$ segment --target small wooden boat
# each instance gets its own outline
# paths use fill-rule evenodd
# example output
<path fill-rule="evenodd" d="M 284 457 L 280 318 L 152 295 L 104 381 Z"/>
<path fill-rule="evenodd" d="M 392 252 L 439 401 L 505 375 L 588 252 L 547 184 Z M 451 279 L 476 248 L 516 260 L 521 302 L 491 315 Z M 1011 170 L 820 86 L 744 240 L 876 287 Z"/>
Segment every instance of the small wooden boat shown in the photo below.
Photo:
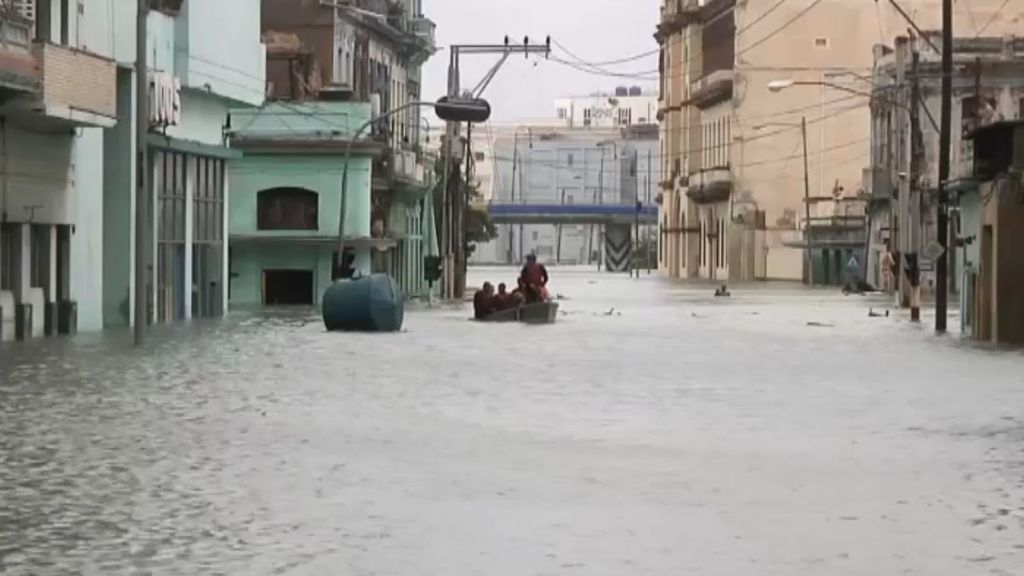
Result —
<path fill-rule="evenodd" d="M 482 322 L 520 322 L 530 324 L 552 324 L 556 322 L 559 306 L 558 302 L 551 301 L 528 304 L 515 308 L 501 311 L 490 315 L 480 320 Z"/>

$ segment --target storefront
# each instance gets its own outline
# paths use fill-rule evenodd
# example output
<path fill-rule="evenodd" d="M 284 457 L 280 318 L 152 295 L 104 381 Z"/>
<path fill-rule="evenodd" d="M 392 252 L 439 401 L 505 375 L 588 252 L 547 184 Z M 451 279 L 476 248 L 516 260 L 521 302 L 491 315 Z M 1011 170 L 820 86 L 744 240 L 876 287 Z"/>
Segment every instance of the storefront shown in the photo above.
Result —
<path fill-rule="evenodd" d="M 155 322 L 165 322 L 189 318 L 219 317 L 224 314 L 226 249 L 225 236 L 226 161 L 239 155 L 226 148 L 202 145 L 160 136 L 150 136 L 153 205 L 155 282 L 151 298 L 155 304 L 151 313 Z"/>

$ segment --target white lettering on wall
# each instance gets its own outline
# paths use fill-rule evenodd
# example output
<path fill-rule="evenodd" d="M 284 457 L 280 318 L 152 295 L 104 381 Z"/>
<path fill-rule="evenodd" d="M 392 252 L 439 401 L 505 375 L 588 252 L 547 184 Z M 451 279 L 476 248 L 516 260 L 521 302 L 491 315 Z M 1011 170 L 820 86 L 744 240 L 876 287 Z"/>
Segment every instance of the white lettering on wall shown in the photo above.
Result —
<path fill-rule="evenodd" d="M 162 127 L 179 125 L 181 120 L 181 84 L 179 79 L 165 72 L 154 71 L 150 73 L 150 122 L 152 126 Z"/>

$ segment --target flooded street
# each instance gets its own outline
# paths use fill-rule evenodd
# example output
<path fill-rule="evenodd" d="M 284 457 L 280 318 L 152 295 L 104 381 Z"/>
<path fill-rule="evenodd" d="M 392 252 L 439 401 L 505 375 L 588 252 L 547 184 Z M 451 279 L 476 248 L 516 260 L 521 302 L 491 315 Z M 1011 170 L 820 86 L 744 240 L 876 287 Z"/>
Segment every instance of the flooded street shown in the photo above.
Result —
<path fill-rule="evenodd" d="M 472 324 L 469 310 L 410 310 L 404 333 L 393 335 L 327 334 L 315 312 L 238 313 L 223 322 L 155 329 L 146 350 L 133 350 L 127 333 L 0 347 L 0 572 L 7 574 L 303 574 L 495 576 L 562 574 L 613 575 L 711 575 L 1020 574 L 1024 551 L 1024 354 L 978 347 L 896 318 L 869 318 L 867 299 L 774 287 L 735 288 L 731 299 L 714 299 L 709 288 L 553 269 L 554 291 L 567 296 L 558 325 L 539 326 Z M 471 280 L 511 281 L 511 270 L 476 270 Z"/>

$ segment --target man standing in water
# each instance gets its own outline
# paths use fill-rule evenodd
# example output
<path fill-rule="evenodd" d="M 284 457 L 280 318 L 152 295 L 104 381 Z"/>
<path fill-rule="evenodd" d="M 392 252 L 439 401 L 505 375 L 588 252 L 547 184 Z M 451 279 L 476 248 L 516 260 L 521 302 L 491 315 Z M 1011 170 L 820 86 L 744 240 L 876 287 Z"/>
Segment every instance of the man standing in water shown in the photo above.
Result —
<path fill-rule="evenodd" d="M 521 271 L 520 278 L 526 289 L 528 301 L 535 302 L 539 301 L 541 302 L 549 300 L 548 291 L 546 287 L 549 280 L 549 276 L 545 267 L 537 261 L 536 255 L 531 253 L 527 257 L 527 261 Z"/>

